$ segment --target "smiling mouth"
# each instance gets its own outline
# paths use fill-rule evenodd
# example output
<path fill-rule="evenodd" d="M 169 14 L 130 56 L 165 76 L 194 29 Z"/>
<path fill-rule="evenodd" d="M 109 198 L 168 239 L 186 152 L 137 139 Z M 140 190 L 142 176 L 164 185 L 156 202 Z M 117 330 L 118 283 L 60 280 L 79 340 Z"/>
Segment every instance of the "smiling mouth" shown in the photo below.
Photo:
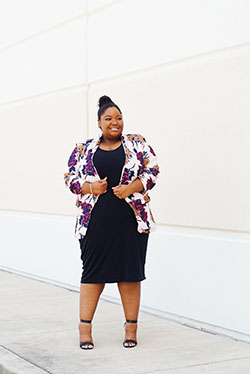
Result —
<path fill-rule="evenodd" d="M 111 131 L 119 131 L 119 128 L 111 128 Z"/>

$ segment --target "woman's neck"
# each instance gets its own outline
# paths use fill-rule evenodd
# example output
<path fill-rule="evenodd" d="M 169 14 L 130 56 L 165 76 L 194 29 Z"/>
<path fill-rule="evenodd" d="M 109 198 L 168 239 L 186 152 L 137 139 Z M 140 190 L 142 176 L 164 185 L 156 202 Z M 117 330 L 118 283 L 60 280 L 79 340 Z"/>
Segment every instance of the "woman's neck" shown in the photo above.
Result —
<path fill-rule="evenodd" d="M 108 145 L 112 145 L 121 141 L 121 136 L 117 137 L 119 138 L 111 139 L 107 138 L 102 136 L 101 142 L 104 144 Z"/>

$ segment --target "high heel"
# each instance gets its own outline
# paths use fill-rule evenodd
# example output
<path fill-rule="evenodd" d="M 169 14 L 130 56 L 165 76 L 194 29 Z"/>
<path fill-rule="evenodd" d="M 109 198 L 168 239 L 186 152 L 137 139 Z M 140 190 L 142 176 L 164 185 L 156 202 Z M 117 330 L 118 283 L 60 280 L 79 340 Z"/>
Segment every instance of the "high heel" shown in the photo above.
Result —
<path fill-rule="evenodd" d="M 136 346 L 137 345 L 137 341 L 132 339 L 127 339 L 123 341 L 123 346 L 126 348 L 132 348 Z M 137 320 L 130 320 L 126 319 L 126 323 L 125 321 L 124 326 L 128 323 L 137 323 Z M 132 343 L 132 345 L 130 345 L 128 344 Z M 129 345 L 126 345 L 127 344 Z"/>
<path fill-rule="evenodd" d="M 94 348 L 94 344 L 92 342 L 88 341 L 86 342 L 80 342 L 80 348 L 83 349 L 87 350 L 92 349 Z M 80 322 L 83 323 L 87 323 L 91 324 L 92 321 L 90 320 L 81 320 L 80 318 Z"/>

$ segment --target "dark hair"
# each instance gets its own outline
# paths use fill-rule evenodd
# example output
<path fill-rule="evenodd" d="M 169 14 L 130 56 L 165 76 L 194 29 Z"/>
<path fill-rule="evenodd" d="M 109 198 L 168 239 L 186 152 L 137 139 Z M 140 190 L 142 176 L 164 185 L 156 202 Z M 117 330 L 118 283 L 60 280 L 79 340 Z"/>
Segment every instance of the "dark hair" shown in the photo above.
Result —
<path fill-rule="evenodd" d="M 107 108 L 112 107 L 116 107 L 122 115 L 122 113 L 120 109 L 111 99 L 111 98 L 105 95 L 103 96 L 101 96 L 98 101 L 99 109 L 97 114 L 98 118 L 99 121 L 100 119 L 102 114 L 104 113 Z"/>

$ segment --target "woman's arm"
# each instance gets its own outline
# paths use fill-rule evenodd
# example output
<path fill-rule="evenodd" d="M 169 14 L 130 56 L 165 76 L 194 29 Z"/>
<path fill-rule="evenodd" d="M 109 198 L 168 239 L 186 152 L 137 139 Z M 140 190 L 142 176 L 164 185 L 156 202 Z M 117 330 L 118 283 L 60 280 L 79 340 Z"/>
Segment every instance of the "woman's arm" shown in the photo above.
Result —
<path fill-rule="evenodd" d="M 81 191 L 82 196 L 83 194 L 87 194 L 91 193 L 91 189 L 90 187 L 91 183 L 89 182 L 85 182 L 82 186 Z"/>
<path fill-rule="evenodd" d="M 129 190 L 129 195 L 134 193 L 135 192 L 142 192 L 144 188 L 144 187 L 140 179 L 138 178 L 137 178 L 129 184 L 127 186 L 128 192 Z"/>

